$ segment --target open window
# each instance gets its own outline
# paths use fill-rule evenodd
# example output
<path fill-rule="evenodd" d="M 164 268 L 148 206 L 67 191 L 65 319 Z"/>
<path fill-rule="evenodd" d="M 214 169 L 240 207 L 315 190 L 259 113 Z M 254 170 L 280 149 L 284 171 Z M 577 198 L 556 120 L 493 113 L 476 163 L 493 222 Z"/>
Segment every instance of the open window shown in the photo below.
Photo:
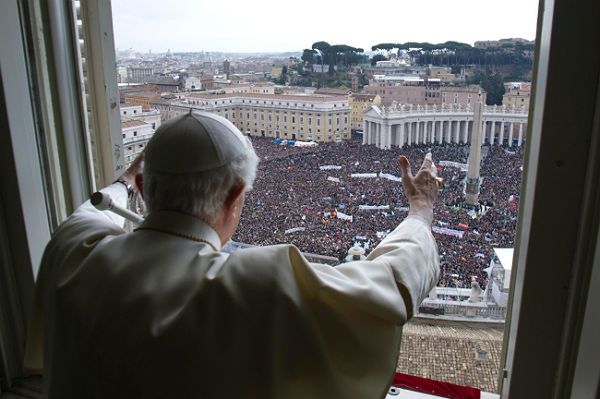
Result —
<path fill-rule="evenodd" d="M 533 88 L 526 139 L 525 161 L 512 281 L 512 296 L 508 307 L 507 338 L 503 344 L 499 391 L 502 397 L 559 397 L 592 398 L 597 396 L 600 371 L 596 341 L 599 281 L 598 236 L 600 195 L 596 183 L 600 177 L 599 138 L 600 27 L 598 23 L 600 5 L 596 2 L 569 2 L 565 0 L 540 1 Z M 0 183 L 0 351 L 0 393 L 10 390 L 22 375 L 21 360 L 35 272 L 44 247 L 53 229 L 98 186 L 112 181 L 125 162 L 113 57 L 114 46 L 109 0 L 78 2 L 10 0 L 3 3 L 0 15 L 0 45 L 0 109 L 2 176 Z M 485 362 L 492 353 L 480 344 L 472 354 L 474 361 Z M 573 66 L 577 65 L 578 81 L 573 81 Z M 249 118 L 236 122 L 245 128 Z"/>

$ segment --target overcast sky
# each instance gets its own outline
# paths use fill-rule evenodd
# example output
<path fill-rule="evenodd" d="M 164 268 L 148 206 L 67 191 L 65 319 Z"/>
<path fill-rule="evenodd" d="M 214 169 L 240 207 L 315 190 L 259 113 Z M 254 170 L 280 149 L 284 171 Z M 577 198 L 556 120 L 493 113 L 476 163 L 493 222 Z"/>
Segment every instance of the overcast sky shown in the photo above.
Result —
<path fill-rule="evenodd" d="M 434 43 L 452 40 L 472 44 L 476 40 L 492 40 L 511 37 L 520 37 L 530 40 L 535 38 L 538 0 L 393 0 L 372 1 L 362 0 L 294 0 L 290 1 L 272 0 L 226 0 L 222 1 L 186 0 L 169 1 L 159 0 L 112 0 L 112 7 L 116 47 L 121 50 L 130 48 L 144 52 L 150 49 L 154 52 L 175 51 L 215 51 L 238 52 L 299 51 L 321 40 L 334 44 L 345 44 L 370 50 L 371 46 L 384 42 L 424 41 Z"/>

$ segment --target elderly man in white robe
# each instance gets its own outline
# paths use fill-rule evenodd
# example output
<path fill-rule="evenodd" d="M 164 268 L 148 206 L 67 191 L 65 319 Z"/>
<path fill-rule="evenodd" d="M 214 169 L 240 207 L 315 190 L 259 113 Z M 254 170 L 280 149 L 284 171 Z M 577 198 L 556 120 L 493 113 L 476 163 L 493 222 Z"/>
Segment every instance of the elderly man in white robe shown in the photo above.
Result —
<path fill-rule="evenodd" d="M 434 203 L 437 197 L 436 169 L 429 153 L 415 177 L 406 158 L 399 157 L 403 187 L 411 208 L 406 219 L 363 260 L 332 266 L 308 262 L 293 244 L 243 249 L 230 254 L 219 251 L 237 229 L 246 193 L 252 187 L 258 160 L 249 140 L 228 120 L 208 113 L 189 113 L 164 123 L 148 143 L 143 160 L 138 158 L 120 179 L 102 190 L 118 205 L 125 206 L 130 185 L 141 189 L 147 208 L 146 218 L 132 234 L 123 231 L 123 219 L 112 213 L 95 209 L 88 201 L 79 207 L 57 230 L 46 249 L 39 276 L 25 362 L 30 371 L 43 373 L 45 398 L 105 398 L 299 398 L 384 398 L 396 368 L 402 328 L 437 281 L 440 263 L 431 227 Z"/>

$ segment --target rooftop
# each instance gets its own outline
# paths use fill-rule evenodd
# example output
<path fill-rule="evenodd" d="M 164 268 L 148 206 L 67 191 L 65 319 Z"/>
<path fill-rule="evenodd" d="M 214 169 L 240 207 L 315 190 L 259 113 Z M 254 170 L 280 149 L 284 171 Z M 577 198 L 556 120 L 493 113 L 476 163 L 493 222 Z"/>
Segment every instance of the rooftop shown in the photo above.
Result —
<path fill-rule="evenodd" d="M 414 318 L 404 326 L 398 363 L 397 371 L 421 377 L 449 382 L 460 385 L 475 387 L 487 392 L 496 392 L 499 373 L 503 338 L 503 328 L 494 326 L 487 326 L 478 323 L 425 321 L 418 318 Z"/>
<path fill-rule="evenodd" d="M 140 126 L 148 125 L 147 123 L 140 120 L 132 119 L 128 119 L 123 121 L 122 122 L 122 128 L 130 128 Z"/>
<path fill-rule="evenodd" d="M 347 96 L 325 95 L 299 95 L 277 94 L 247 93 L 211 94 L 197 93 L 190 93 L 188 97 L 198 98 L 208 100 L 227 98 L 246 98 L 285 101 L 327 102 L 334 101 L 343 101 L 347 100 Z"/>

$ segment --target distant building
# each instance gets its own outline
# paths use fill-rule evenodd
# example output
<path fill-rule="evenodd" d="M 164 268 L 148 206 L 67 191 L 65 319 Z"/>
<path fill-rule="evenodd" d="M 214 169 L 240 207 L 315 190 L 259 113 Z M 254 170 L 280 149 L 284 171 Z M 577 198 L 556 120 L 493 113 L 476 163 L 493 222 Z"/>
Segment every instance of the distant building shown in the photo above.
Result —
<path fill-rule="evenodd" d="M 184 86 L 186 91 L 201 90 L 202 88 L 202 82 L 200 78 L 196 77 L 188 77 L 185 81 L 185 86 Z"/>
<path fill-rule="evenodd" d="M 120 109 L 122 134 L 124 150 L 124 159 L 127 166 L 144 150 L 147 143 L 161 123 L 161 116 L 159 111 L 155 109 L 144 111 L 141 105 L 121 105 Z"/>
<path fill-rule="evenodd" d="M 127 83 L 144 83 L 153 76 L 153 68 L 143 67 L 133 67 L 129 66 L 131 67 L 127 67 Z"/>
<path fill-rule="evenodd" d="M 229 79 L 230 77 L 230 61 L 226 60 L 223 63 L 223 72 L 226 76 L 226 79 Z"/>
<path fill-rule="evenodd" d="M 209 75 L 208 75 L 201 77 L 201 87 L 206 90 L 210 90 L 215 88 L 215 82 L 213 77 Z"/>
<path fill-rule="evenodd" d="M 127 165 L 131 163 L 144 149 L 149 139 L 154 134 L 154 130 L 149 123 L 139 120 L 126 118 L 122 118 L 122 132 L 124 152 L 124 160 Z"/>
<path fill-rule="evenodd" d="M 149 78 L 146 82 L 153 85 L 157 86 L 161 92 L 176 93 L 183 89 L 182 80 L 167 76 L 162 76 L 160 77 L 155 77 Z"/>
<path fill-rule="evenodd" d="M 507 45 L 513 46 L 517 44 L 534 44 L 534 41 L 530 41 L 525 39 L 519 38 L 509 38 L 507 39 L 494 40 L 482 41 L 475 41 L 474 46 L 476 48 L 498 48 Z"/>
<path fill-rule="evenodd" d="M 483 91 L 479 85 L 467 85 L 465 86 L 444 86 L 440 87 L 441 103 L 434 103 L 438 105 L 443 104 L 455 104 L 466 105 L 473 104 L 477 98 L 478 92 L 481 91 L 483 104 L 485 104 L 487 95 L 485 91 Z"/>
<path fill-rule="evenodd" d="M 160 93 L 153 91 L 145 91 L 143 92 L 134 92 L 122 93 L 121 97 L 124 103 L 130 105 L 137 105 L 142 106 L 143 110 L 147 110 L 152 108 L 151 103 L 152 103 L 161 98 Z"/>
<path fill-rule="evenodd" d="M 469 85 L 453 86 L 443 85 L 440 78 L 422 78 L 418 76 L 397 76 L 375 75 L 368 85 L 363 90 L 366 94 L 379 95 L 383 104 L 388 104 L 395 103 L 402 104 L 425 105 L 460 104 L 464 105 L 471 104 L 480 89 L 479 85 Z M 483 95 L 485 100 L 485 92 Z"/>
<path fill-rule="evenodd" d="M 222 94 L 207 94 L 198 92 L 187 95 L 184 101 L 171 101 L 171 105 L 164 102 L 154 104 L 157 108 L 171 117 L 186 112 L 191 108 L 215 113 L 228 119 L 244 133 L 250 135 L 294 140 L 326 142 L 338 141 L 350 138 L 350 109 L 347 96 L 303 95 L 254 94 L 248 93 Z"/>
<path fill-rule="evenodd" d="M 153 130 L 157 129 L 161 124 L 161 116 L 159 111 L 155 109 L 151 109 L 144 111 L 141 106 L 137 105 L 121 105 L 120 110 L 122 121 L 130 119 L 140 120 L 150 125 Z"/>
<path fill-rule="evenodd" d="M 522 108 L 529 109 L 530 98 L 531 94 L 531 82 L 508 82 L 504 84 L 505 88 L 505 93 L 503 96 L 503 100 L 502 102 L 503 106 L 509 107 Z"/>
<path fill-rule="evenodd" d="M 271 82 L 264 82 L 260 83 L 248 83 L 230 84 L 217 90 L 218 91 L 223 94 L 247 93 L 256 94 L 275 94 L 275 84 Z"/>
<path fill-rule="evenodd" d="M 351 131 L 362 130 L 363 128 L 363 114 L 366 110 L 370 109 L 372 105 L 381 105 L 381 99 L 378 95 L 355 93 L 349 94 L 349 105 L 351 109 L 350 114 L 350 127 Z"/>
<path fill-rule="evenodd" d="M 429 66 L 427 73 L 427 77 L 440 79 L 440 82 L 451 82 L 455 81 L 460 80 L 460 76 L 457 76 L 453 74 L 450 67 L 445 67 Z"/>

